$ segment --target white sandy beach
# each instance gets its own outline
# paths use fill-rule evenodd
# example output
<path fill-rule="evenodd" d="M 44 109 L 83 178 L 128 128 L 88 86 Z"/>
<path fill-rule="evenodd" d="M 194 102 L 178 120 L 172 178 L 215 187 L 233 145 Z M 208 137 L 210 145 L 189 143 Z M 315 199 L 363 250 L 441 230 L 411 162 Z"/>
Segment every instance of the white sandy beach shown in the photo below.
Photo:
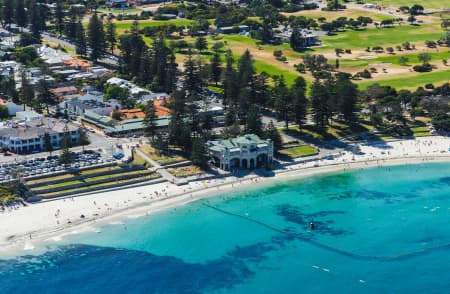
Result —
<path fill-rule="evenodd" d="M 379 166 L 427 162 L 450 161 L 450 138 L 444 137 L 424 137 L 413 140 L 404 140 L 387 143 L 379 146 L 361 146 L 361 154 L 355 155 L 349 152 L 331 160 L 323 160 L 292 165 L 283 170 L 276 171 L 274 177 L 262 177 L 252 174 L 242 178 L 230 177 L 205 181 L 191 182 L 187 185 L 177 186 L 169 182 L 114 191 L 104 192 L 83 196 L 60 199 L 38 203 L 0 213 L 0 254 L 12 251 L 23 250 L 33 250 L 36 244 L 44 242 L 56 243 L 66 234 L 94 229 L 106 224 L 144 215 L 163 209 L 183 204 L 229 190 L 234 190 L 247 185 L 252 186 L 322 173 L 339 171 L 346 169 L 358 169 Z"/>

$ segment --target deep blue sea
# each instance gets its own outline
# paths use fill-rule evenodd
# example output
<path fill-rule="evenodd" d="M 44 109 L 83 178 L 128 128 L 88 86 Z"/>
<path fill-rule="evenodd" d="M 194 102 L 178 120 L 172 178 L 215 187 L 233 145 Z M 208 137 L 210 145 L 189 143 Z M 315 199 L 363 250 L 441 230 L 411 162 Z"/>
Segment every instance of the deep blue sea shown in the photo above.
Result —
<path fill-rule="evenodd" d="M 22 255 L 0 259 L 0 293 L 426 293 L 450 293 L 450 164 L 421 164 L 378 168 L 317 176 L 244 190 L 232 194 L 220 195 L 135 219 L 128 219 L 122 224 L 109 224 L 101 228 L 101 233 L 87 233 L 65 237 L 61 242 L 45 244 L 46 251 L 39 255 Z M 313 220 L 316 229 L 311 231 L 308 225 Z"/>

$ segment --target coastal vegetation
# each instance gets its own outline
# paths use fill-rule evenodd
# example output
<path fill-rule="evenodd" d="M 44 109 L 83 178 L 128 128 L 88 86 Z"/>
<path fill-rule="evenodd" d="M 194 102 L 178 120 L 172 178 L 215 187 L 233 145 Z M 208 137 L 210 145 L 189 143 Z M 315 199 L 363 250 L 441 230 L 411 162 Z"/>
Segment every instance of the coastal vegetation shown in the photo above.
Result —
<path fill-rule="evenodd" d="M 18 183 L 12 183 L 14 184 L 4 185 L 0 186 L 0 210 L 3 210 L 9 207 L 19 205 L 24 205 L 24 196 L 26 192 L 26 188 L 22 185 Z"/>

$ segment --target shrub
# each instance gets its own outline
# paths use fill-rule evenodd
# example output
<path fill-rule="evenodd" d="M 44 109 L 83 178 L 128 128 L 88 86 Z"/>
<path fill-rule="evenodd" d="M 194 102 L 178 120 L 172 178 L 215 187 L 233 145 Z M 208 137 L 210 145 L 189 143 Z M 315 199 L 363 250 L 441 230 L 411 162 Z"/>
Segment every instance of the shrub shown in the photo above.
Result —
<path fill-rule="evenodd" d="M 360 76 L 363 78 L 369 79 L 372 78 L 371 74 L 367 69 L 363 69 L 365 70 L 361 72 Z"/>
<path fill-rule="evenodd" d="M 294 66 L 298 72 L 303 73 L 307 72 L 306 71 L 306 66 L 302 63 L 300 64 L 294 65 Z"/>
<path fill-rule="evenodd" d="M 432 71 L 432 67 L 431 64 L 427 63 L 425 63 L 421 65 L 417 65 L 413 67 L 413 70 L 417 72 L 428 72 Z"/>
<path fill-rule="evenodd" d="M 437 47 L 437 43 L 434 41 L 426 40 L 425 43 L 426 46 L 430 48 L 435 48 Z"/>
<path fill-rule="evenodd" d="M 283 54 L 281 50 L 274 50 L 273 52 L 273 56 L 277 57 L 281 57 Z"/>
<path fill-rule="evenodd" d="M 376 47 L 372 47 L 372 50 L 378 53 L 382 53 L 384 51 L 383 47 L 379 46 L 374 46 Z"/>

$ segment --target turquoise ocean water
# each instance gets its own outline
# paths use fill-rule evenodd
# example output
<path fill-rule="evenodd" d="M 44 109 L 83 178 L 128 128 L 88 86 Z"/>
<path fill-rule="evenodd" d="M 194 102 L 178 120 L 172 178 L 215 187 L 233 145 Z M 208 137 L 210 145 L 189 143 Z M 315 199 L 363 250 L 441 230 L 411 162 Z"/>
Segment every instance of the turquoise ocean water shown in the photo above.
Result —
<path fill-rule="evenodd" d="M 101 233 L 88 233 L 67 237 L 57 245 L 47 245 L 47 250 L 41 255 L 29 255 L 0 259 L 0 293 L 267 293 L 450 293 L 450 164 L 423 164 L 378 168 L 318 176 L 253 188 L 231 194 L 221 195 L 127 221 L 123 224 L 109 225 L 101 228 Z M 309 221 L 315 221 L 315 231 L 309 231 Z"/>

